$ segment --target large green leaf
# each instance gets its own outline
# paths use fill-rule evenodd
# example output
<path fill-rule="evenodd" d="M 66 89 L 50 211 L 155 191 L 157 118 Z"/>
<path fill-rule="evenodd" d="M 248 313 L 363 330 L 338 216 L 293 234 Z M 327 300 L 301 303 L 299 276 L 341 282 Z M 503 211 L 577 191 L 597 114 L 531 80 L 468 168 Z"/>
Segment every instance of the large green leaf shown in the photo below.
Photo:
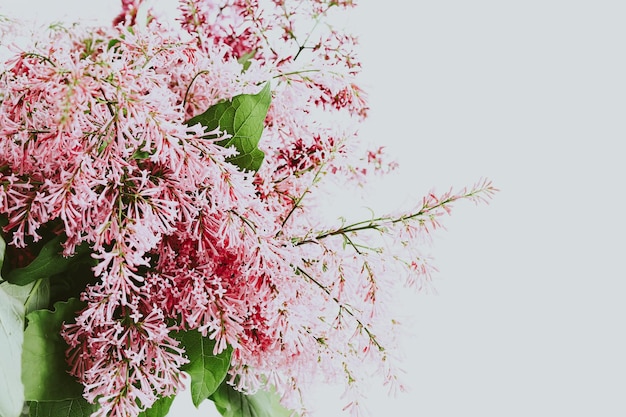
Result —
<path fill-rule="evenodd" d="M 4 288 L 5 292 L 23 304 L 25 308 L 25 314 L 28 314 L 33 311 L 46 308 L 49 304 L 50 296 L 50 281 L 47 277 L 30 283 L 24 286 L 11 284 L 8 282 L 3 282 L 0 286 Z"/>
<path fill-rule="evenodd" d="M 44 278 L 34 282 L 27 299 L 25 303 L 26 315 L 36 310 L 47 308 L 49 304 L 50 296 L 50 282 L 49 278 Z"/>
<path fill-rule="evenodd" d="M 220 102 L 212 106 L 205 112 L 190 119 L 187 124 L 191 126 L 199 123 L 209 131 L 220 129 L 226 132 L 232 136 L 217 143 L 221 146 L 227 147 L 234 146 L 239 154 L 226 159 L 243 170 L 256 171 L 261 166 L 264 156 L 263 152 L 257 147 L 262 134 L 265 120 L 271 101 L 270 83 L 266 83 L 263 89 L 256 95 L 245 94 L 234 96 L 231 100 Z"/>
<path fill-rule="evenodd" d="M 81 259 L 90 252 L 90 248 L 85 244 L 78 247 L 76 254 L 70 257 L 64 257 L 62 253 L 62 242 L 63 236 L 59 235 L 49 241 L 44 245 L 36 258 L 26 267 L 13 269 L 6 275 L 6 280 L 13 284 L 22 285 L 26 285 L 37 280 L 47 278 L 53 275 L 65 272 L 71 264 Z"/>
<path fill-rule="evenodd" d="M 43 310 L 34 311 L 27 315 L 28 325 L 24 333 L 24 344 L 22 356 L 22 381 L 24 385 L 24 394 L 27 401 L 52 401 L 69 400 L 81 398 L 83 387 L 72 376 L 67 373 L 68 366 L 65 359 L 65 352 L 67 345 L 60 335 L 63 323 L 73 321 L 77 311 L 84 307 L 83 303 L 76 299 L 71 299 L 67 302 L 58 302 L 54 304 L 55 311 Z"/>
<path fill-rule="evenodd" d="M 49 298 L 49 279 L 34 282 L 24 286 L 13 285 L 5 281 L 0 284 L 0 394 L 0 417 L 8 417 L 19 416 L 24 400 L 24 387 L 21 381 L 22 377 L 22 363 L 25 315 L 30 312 L 47 306 Z"/>
<path fill-rule="evenodd" d="M 2 282 L 0 286 L 0 401 L 0 417 L 16 417 L 20 415 L 23 407 L 24 399 L 23 386 L 21 382 L 21 363 L 25 309 L 24 304 L 7 292 L 8 283 Z M 1 270 L 6 248 L 6 243 L 0 233 L 0 270 Z M 0 218 L 0 223 L 6 223 L 5 219 Z"/>
<path fill-rule="evenodd" d="M 98 262 L 89 256 L 84 256 L 69 265 L 67 270 L 63 272 L 50 277 L 50 301 L 49 306 L 59 301 L 65 301 L 71 298 L 79 298 L 81 294 L 87 286 L 96 284 L 99 280 L 93 273 L 93 266 Z"/>
<path fill-rule="evenodd" d="M 215 341 L 203 336 L 197 331 L 196 330 L 179 332 L 174 336 L 181 342 L 185 349 L 189 362 L 180 368 L 191 376 L 191 392 L 193 404 L 197 407 L 206 399 L 214 393 L 223 381 L 227 374 L 230 364 L 232 349 L 229 347 L 217 355 L 212 354 L 215 345 Z"/>
<path fill-rule="evenodd" d="M 88 403 L 83 397 L 74 399 L 61 401 L 31 402 L 29 404 L 30 417 L 88 417 L 98 409 L 98 405 Z M 139 414 L 139 417 L 165 417 L 169 411 L 175 397 L 171 396 L 169 397 L 164 397 L 156 401 L 151 408 Z"/>
<path fill-rule="evenodd" d="M 4 262 L 4 261 L 6 250 L 6 243 L 4 239 L 1 227 L 5 225 L 7 221 L 5 217 L 4 216 L 0 216 L 0 270 L 1 272 Z"/>
<path fill-rule="evenodd" d="M 18 417 L 21 413 L 24 401 L 24 394 L 21 379 L 21 361 L 23 342 L 24 337 L 23 332 L 25 308 L 23 304 L 6 293 L 2 284 L 0 290 L 0 417 Z"/>
<path fill-rule="evenodd" d="M 211 397 L 215 404 L 217 411 L 224 417 L 289 417 L 298 416 L 295 412 L 282 406 L 279 401 L 279 397 L 275 392 L 259 391 L 253 395 L 246 395 L 234 389 L 229 385 L 224 382 Z"/>
<path fill-rule="evenodd" d="M 138 417 L 165 417 L 168 413 L 173 402 L 176 396 L 173 395 L 168 397 L 163 397 L 157 400 L 152 406 L 152 407 L 145 411 L 140 413 Z"/>
<path fill-rule="evenodd" d="M 30 417 L 88 417 L 97 410 L 99 406 L 88 403 L 83 397 L 74 399 L 61 401 L 41 402 L 32 402 L 29 404 Z"/>

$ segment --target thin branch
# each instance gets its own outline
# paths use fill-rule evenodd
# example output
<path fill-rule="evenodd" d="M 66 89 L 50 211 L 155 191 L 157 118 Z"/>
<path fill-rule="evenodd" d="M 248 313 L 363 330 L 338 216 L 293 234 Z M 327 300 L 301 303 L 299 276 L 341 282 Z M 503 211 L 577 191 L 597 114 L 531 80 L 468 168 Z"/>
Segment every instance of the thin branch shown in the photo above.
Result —
<path fill-rule="evenodd" d="M 307 238 L 293 244 L 297 246 L 308 243 L 316 243 L 320 240 L 333 236 L 362 231 L 365 230 L 374 230 L 379 231 L 386 226 L 392 226 L 398 223 L 402 223 L 422 217 L 430 216 L 431 221 L 437 214 L 431 214 L 434 210 L 441 209 L 449 210 L 447 206 L 456 201 L 462 199 L 468 199 L 481 201 L 491 197 L 492 194 L 498 190 L 491 186 L 491 183 L 484 181 L 478 186 L 469 191 L 465 191 L 456 195 L 451 195 L 448 193 L 446 197 L 440 200 L 435 198 L 436 203 L 429 206 L 429 202 L 425 202 L 418 211 L 400 216 L 383 216 L 372 219 L 359 221 L 337 229 L 323 232 L 312 238 Z M 486 194 L 485 198 L 480 194 Z"/>
<path fill-rule="evenodd" d="M 281 224 L 281 228 L 276 235 L 279 236 L 282 232 L 283 228 L 289 219 L 300 205 L 305 196 L 309 193 L 312 186 L 316 184 L 320 176 L 322 171 L 326 165 L 326 161 L 320 165 L 313 178 L 311 182 L 300 196 L 296 200 L 293 206 Z"/>
<path fill-rule="evenodd" d="M 296 272 L 303 275 L 318 287 L 336 303 L 340 307 L 340 312 L 344 311 L 350 315 L 356 322 L 358 326 L 357 327 L 364 330 L 368 336 L 371 342 L 377 347 L 379 351 L 383 352 L 385 349 L 378 341 L 376 337 L 362 321 L 355 314 L 350 307 L 344 304 L 337 298 L 332 295 L 329 289 L 314 278 L 308 273 L 300 267 L 296 267 Z"/>

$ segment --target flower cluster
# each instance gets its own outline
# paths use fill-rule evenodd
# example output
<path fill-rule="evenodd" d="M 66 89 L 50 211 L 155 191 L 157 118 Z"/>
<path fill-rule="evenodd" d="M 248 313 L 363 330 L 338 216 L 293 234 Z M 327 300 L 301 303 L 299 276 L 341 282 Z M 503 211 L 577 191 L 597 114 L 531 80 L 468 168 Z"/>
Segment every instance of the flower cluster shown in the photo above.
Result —
<path fill-rule="evenodd" d="M 63 236 L 63 254 L 70 257 L 86 246 L 91 254 L 90 275 L 80 293 L 85 306 L 63 330 L 69 370 L 84 385 L 83 397 L 99 406 L 94 416 L 134 416 L 182 388 L 181 369 L 189 359 L 174 333 L 193 330 L 215 341 L 213 354 L 233 349 L 226 383 L 245 394 L 268 388 L 277 389 L 285 406 L 305 412 L 306 387 L 317 378 L 344 379 L 348 388 L 356 387 L 371 369 L 381 369 L 386 382 L 395 382 L 392 319 L 387 312 L 389 289 L 405 283 L 418 287 L 429 284 L 431 267 L 418 245 L 457 199 L 486 200 L 495 189 L 486 181 L 457 193 L 431 194 L 409 211 L 348 224 L 325 224 L 316 209 L 324 200 L 314 192 L 327 177 L 350 186 L 389 168 L 380 149 L 360 150 L 355 130 L 368 111 L 365 94 L 358 86 L 359 63 L 354 54 L 355 39 L 323 23 L 328 13 L 353 7 L 353 1 L 180 0 L 178 25 L 150 10 L 147 24 L 137 19 L 141 1 L 123 1 L 123 9 L 111 28 L 53 27 L 2 64 L 0 86 L 0 213 L 7 221 L 3 231 L 13 253 L 25 252 L 55 236 Z M 258 148 L 266 155 L 258 170 L 246 169 L 231 162 L 242 150 L 224 144 L 234 135 L 222 126 L 214 129 L 188 122 L 212 106 L 240 95 L 255 95 L 269 82 L 272 96 Z M 357 389 L 349 405 L 358 412 Z M 16 259 L 12 267 L 24 266 L 29 261 Z"/>

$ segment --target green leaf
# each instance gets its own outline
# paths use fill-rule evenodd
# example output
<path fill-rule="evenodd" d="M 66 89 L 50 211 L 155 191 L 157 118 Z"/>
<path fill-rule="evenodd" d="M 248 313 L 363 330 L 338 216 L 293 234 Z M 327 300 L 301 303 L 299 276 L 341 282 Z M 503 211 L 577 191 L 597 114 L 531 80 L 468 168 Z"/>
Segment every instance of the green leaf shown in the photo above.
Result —
<path fill-rule="evenodd" d="M 248 70 L 251 64 L 251 59 L 255 56 L 257 51 L 256 50 L 252 50 L 242 55 L 237 61 L 243 66 L 243 71 L 241 72 L 244 72 Z"/>
<path fill-rule="evenodd" d="M 25 308 L 25 314 L 28 314 L 33 311 L 46 308 L 49 304 L 50 296 L 50 280 L 45 278 L 23 286 L 12 284 L 8 282 L 3 282 L 0 286 L 4 288 L 5 292 L 23 304 Z"/>
<path fill-rule="evenodd" d="M 223 383 L 211 397 L 215 404 L 217 411 L 224 417 L 287 417 L 298 416 L 295 412 L 284 407 L 280 404 L 278 395 L 274 392 L 260 391 L 253 395 L 246 395 L 236 390 L 227 384 Z"/>
<path fill-rule="evenodd" d="M 0 216 L 0 270 L 1 272 L 4 262 L 4 261 L 6 250 L 6 243 L 3 237 L 2 230 L 1 228 L 5 226 L 8 220 L 7 220 L 5 216 Z M 1 275 L 0 279 L 2 279 Z"/>
<path fill-rule="evenodd" d="M 26 312 L 28 314 L 36 310 L 44 309 L 48 307 L 50 298 L 50 280 L 47 278 L 45 278 L 34 282 L 31 290 L 25 304 Z"/>
<path fill-rule="evenodd" d="M 25 310 L 24 305 L 9 295 L 4 289 L 5 285 L 0 285 L 0 417 L 19 417 L 23 408 L 24 398 L 23 387 L 21 381 L 21 375 L 22 371 L 21 362 L 24 335 L 23 331 Z"/>
<path fill-rule="evenodd" d="M 54 304 L 55 311 L 43 310 L 34 311 L 27 315 L 28 325 L 24 333 L 24 346 L 22 354 L 22 381 L 24 385 L 24 394 L 27 401 L 57 401 L 81 398 L 83 389 L 82 385 L 77 382 L 75 378 L 67 373 L 68 366 L 65 359 L 65 351 L 68 347 L 60 334 L 61 328 L 64 322 L 73 322 L 76 312 L 84 307 L 84 303 L 76 299 L 71 299 L 67 302 L 58 302 Z"/>
<path fill-rule="evenodd" d="M 215 341 L 201 335 L 197 330 L 179 332 L 174 335 L 184 346 L 189 362 L 180 368 L 191 376 L 191 392 L 193 404 L 197 407 L 206 399 L 214 393 L 220 385 L 226 376 L 230 365 L 230 361 L 232 352 L 232 348 L 229 347 L 217 355 L 212 354 L 215 345 Z"/>
<path fill-rule="evenodd" d="M 0 285 L 8 295 L 21 303 L 25 308 L 24 315 L 29 313 L 35 310 L 47 307 L 50 295 L 50 281 L 46 278 L 23 286 L 15 285 L 5 281 L 0 283 Z M 0 271 L 2 270 L 6 249 L 6 243 L 0 234 Z M 0 224 L 5 223 L 5 219 L 0 219 Z M 0 281 L 3 279 L 0 275 Z"/>
<path fill-rule="evenodd" d="M 259 93 L 254 95 L 246 94 L 238 95 L 227 101 L 223 101 L 212 106 L 205 112 L 190 119 L 187 124 L 191 126 L 199 123 L 209 131 L 220 129 L 227 132 L 232 137 L 216 142 L 221 146 L 227 147 L 234 146 L 239 154 L 226 159 L 243 170 L 257 171 L 261 165 L 264 157 L 263 152 L 257 147 L 263 131 L 264 123 L 271 100 L 270 84 L 266 83 L 264 87 Z"/>
<path fill-rule="evenodd" d="M 107 50 L 109 50 L 121 42 L 121 40 L 119 39 L 112 39 L 108 42 L 107 46 Z"/>
<path fill-rule="evenodd" d="M 50 301 L 49 305 L 59 301 L 66 301 L 72 298 L 79 298 L 81 294 L 87 286 L 96 284 L 99 280 L 94 276 L 92 268 L 96 262 L 92 257 L 86 257 L 73 263 L 68 267 L 67 271 L 50 277 Z"/>
<path fill-rule="evenodd" d="M 90 253 L 90 248 L 85 244 L 78 247 L 76 253 L 70 257 L 64 257 L 62 253 L 62 248 L 61 241 L 64 237 L 59 235 L 45 244 L 36 258 L 28 265 L 22 268 L 16 268 L 8 273 L 6 280 L 17 285 L 26 285 L 37 280 L 49 277 L 56 274 L 66 271 L 70 265 Z"/>
<path fill-rule="evenodd" d="M 152 407 L 145 411 L 140 413 L 138 417 L 165 417 L 168 413 L 173 402 L 175 397 L 173 394 L 172 396 L 168 397 L 163 397 L 157 400 L 152 406 Z"/>
<path fill-rule="evenodd" d="M 61 401 L 43 402 L 32 402 L 29 404 L 30 408 L 30 417 L 89 417 L 93 412 L 97 411 L 98 406 L 90 403 L 82 397 L 74 399 Z"/>
<path fill-rule="evenodd" d="M 232 156 L 228 161 L 233 164 L 243 169 L 248 169 L 244 167 L 255 167 L 255 169 L 250 169 L 256 171 L 261 166 L 265 156 L 263 152 L 259 149 L 255 149 L 249 153 Z"/>
<path fill-rule="evenodd" d="M 138 150 L 135 150 L 135 151 L 132 156 L 132 159 L 137 160 L 144 160 L 150 158 L 151 155 L 150 152 Z"/>

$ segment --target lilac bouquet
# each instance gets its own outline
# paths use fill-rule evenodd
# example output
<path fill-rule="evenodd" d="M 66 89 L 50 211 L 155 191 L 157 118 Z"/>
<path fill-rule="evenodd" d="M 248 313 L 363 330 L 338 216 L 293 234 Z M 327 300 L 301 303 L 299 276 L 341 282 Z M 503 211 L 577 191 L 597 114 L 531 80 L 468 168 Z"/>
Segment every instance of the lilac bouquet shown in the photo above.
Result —
<path fill-rule="evenodd" d="M 327 222 L 319 212 L 326 203 L 320 185 L 330 181 L 352 189 L 393 168 L 381 148 L 369 149 L 358 141 L 357 130 L 368 111 L 367 97 L 359 85 L 360 64 L 355 54 L 356 38 L 334 28 L 327 19 L 332 14 L 348 12 L 355 4 L 350 0 L 181 0 L 176 22 L 161 18 L 156 10 L 143 10 L 140 0 L 123 0 L 120 14 L 108 28 L 54 25 L 17 47 L 21 24 L 4 18 L 0 24 L 6 59 L 0 62 L 0 266 L 0 417 L 71 417 L 163 417 L 188 378 L 194 405 L 211 400 L 224 417 L 306 415 L 310 388 L 317 381 L 345 381 L 346 407 L 354 416 L 361 412 L 359 383 L 376 373 L 384 384 L 401 386 L 394 354 L 396 326 L 389 298 L 392 289 L 404 285 L 418 289 L 429 284 L 433 267 L 422 251 L 429 235 L 456 200 L 487 201 L 496 190 L 486 179 L 469 188 L 424 196 L 411 210 L 350 221 Z"/>

